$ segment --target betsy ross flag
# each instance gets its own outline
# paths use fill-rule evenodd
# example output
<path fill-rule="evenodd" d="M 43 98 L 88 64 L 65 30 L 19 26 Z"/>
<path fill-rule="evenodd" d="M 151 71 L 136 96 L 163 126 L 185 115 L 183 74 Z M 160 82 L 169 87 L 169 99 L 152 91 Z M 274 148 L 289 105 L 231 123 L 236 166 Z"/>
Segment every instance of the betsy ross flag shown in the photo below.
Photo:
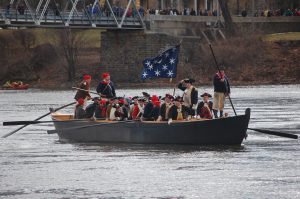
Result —
<path fill-rule="evenodd" d="M 178 45 L 173 47 L 169 48 L 158 55 L 157 57 L 153 58 L 148 58 L 143 61 L 144 70 L 143 71 L 141 77 L 142 80 L 153 78 L 172 78 L 176 77 L 178 60 L 179 51 L 180 45 Z"/>

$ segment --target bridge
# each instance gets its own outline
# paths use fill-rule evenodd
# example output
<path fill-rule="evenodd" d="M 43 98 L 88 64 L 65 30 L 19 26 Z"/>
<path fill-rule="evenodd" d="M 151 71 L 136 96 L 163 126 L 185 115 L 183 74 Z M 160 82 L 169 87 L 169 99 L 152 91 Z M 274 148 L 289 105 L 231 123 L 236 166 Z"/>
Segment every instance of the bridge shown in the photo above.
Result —
<path fill-rule="evenodd" d="M 9 4 L 4 8 L 0 9 L 0 27 L 5 28 L 10 27 L 39 28 L 61 28 L 65 27 L 74 28 L 94 28 L 117 29 L 144 29 L 144 24 L 142 16 L 144 13 L 137 9 L 135 2 L 135 0 L 129 0 L 126 8 L 121 8 L 115 7 L 110 4 L 109 0 L 105 0 L 106 4 L 105 8 L 99 5 L 99 0 L 95 0 L 93 4 L 85 6 L 85 0 L 65 0 L 63 5 L 59 5 L 55 0 L 39 0 L 37 4 L 33 4 L 28 0 L 10 0 Z"/>

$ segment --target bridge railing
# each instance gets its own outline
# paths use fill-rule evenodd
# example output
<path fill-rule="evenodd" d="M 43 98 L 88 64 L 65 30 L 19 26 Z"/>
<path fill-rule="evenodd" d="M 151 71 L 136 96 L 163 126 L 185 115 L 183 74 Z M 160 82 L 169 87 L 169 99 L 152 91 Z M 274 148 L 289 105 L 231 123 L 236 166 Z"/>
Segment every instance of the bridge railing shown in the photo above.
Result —
<path fill-rule="evenodd" d="M 109 11 L 104 12 L 90 13 L 85 10 L 83 10 L 71 13 L 70 11 L 60 12 L 55 11 L 57 10 L 47 9 L 43 14 L 41 10 L 35 13 L 30 12 L 27 8 L 21 11 L 16 9 L 0 9 L 0 24 L 8 26 L 23 26 L 25 27 L 30 25 L 33 26 L 48 26 L 48 25 L 60 27 L 65 26 L 70 26 L 97 27 L 112 27 L 119 28 L 118 25 L 122 21 L 122 17 L 124 13 L 115 13 L 113 14 Z M 139 19 L 137 15 L 132 14 L 131 16 L 126 16 L 123 21 L 122 26 L 124 28 L 143 28 L 143 24 Z"/>

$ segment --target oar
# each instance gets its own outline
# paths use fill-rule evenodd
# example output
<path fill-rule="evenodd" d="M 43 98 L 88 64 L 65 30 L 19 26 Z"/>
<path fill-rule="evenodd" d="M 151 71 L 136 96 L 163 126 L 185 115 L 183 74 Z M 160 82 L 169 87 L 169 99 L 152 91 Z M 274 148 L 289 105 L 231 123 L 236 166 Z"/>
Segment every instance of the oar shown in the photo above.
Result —
<path fill-rule="evenodd" d="M 51 123 L 68 122 L 76 122 L 81 121 L 79 122 L 86 121 L 91 121 L 93 120 L 88 120 L 88 118 L 86 119 L 75 119 L 62 121 L 60 120 L 40 121 L 34 121 L 36 120 L 30 121 L 13 121 L 3 122 L 3 126 L 7 126 L 20 125 L 29 125 L 34 124 L 47 123 Z M 98 118 L 95 120 L 105 120 L 105 118 Z"/>
<path fill-rule="evenodd" d="M 81 129 L 92 127 L 106 125 L 110 125 L 124 123 L 132 123 L 136 121 L 134 120 L 125 120 L 127 121 L 122 121 L 110 122 L 104 123 L 94 124 L 81 126 L 68 128 L 64 128 L 59 130 L 48 130 L 47 133 L 50 134 L 55 134 L 59 132 L 69 131 Z"/>
<path fill-rule="evenodd" d="M 30 124 L 26 124 L 13 131 L 1 137 L 4 138 L 5 138 L 15 133 L 29 125 Z M 76 102 L 72 102 L 72 103 L 67 104 L 61 107 L 54 109 L 54 112 L 62 109 L 69 106 L 76 104 Z M 34 120 L 35 121 L 37 121 L 51 114 L 53 111 L 51 111 L 47 113 Z"/>
<path fill-rule="evenodd" d="M 282 137 L 290 138 L 294 139 L 298 139 L 298 135 L 286 133 L 274 131 L 263 129 L 249 128 L 247 129 L 255 131 L 266 134 L 279 136 Z"/>
<path fill-rule="evenodd" d="M 76 87 L 72 87 L 72 89 L 74 89 L 88 92 L 94 94 L 96 94 L 100 96 L 100 94 L 99 93 L 87 90 Z"/>

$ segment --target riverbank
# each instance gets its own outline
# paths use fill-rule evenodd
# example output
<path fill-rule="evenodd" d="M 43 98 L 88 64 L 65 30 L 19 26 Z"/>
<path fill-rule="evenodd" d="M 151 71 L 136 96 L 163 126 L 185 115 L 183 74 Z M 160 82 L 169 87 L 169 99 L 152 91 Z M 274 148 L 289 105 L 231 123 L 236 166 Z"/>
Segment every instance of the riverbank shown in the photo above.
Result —
<path fill-rule="evenodd" d="M 172 88 L 180 79 L 188 77 L 196 79 L 195 86 L 212 85 L 212 79 L 216 70 L 212 56 L 206 43 L 202 42 L 197 43 L 189 40 L 183 40 L 178 65 L 177 76 L 171 83 L 169 79 L 160 79 L 143 81 L 139 78 L 142 70 L 142 60 L 148 56 L 156 56 L 159 50 L 146 46 L 153 44 L 143 40 L 144 35 L 136 34 L 141 40 L 140 42 L 147 44 L 143 50 L 148 54 L 144 56 L 139 56 L 138 49 L 130 49 L 133 46 L 128 42 L 122 46 L 122 40 L 116 36 L 116 41 L 117 45 L 113 54 L 104 54 L 101 38 L 95 36 L 102 33 L 79 32 L 81 40 L 86 44 L 78 47 L 78 55 L 76 58 L 76 72 L 74 81 L 68 81 L 68 63 L 62 48 L 60 48 L 59 43 L 53 36 L 49 40 L 49 32 L 39 30 L 38 33 L 24 31 L 21 33 L 11 32 L 0 32 L 1 46 L 4 50 L 0 57 L 2 68 L 0 72 L 0 79 L 2 84 L 9 80 L 20 80 L 24 82 L 29 83 L 31 88 L 56 89 L 68 89 L 77 84 L 80 80 L 81 74 L 91 74 L 93 79 L 91 85 L 95 87 L 101 79 L 102 72 L 110 72 L 113 80 L 118 88 L 151 88 L 168 87 Z M 226 73 L 230 80 L 231 84 L 236 86 L 241 85 L 289 84 L 300 84 L 300 69 L 299 65 L 300 55 L 300 33 L 283 33 L 285 34 L 263 35 L 252 35 L 233 38 L 229 40 L 220 40 L 213 43 L 213 47 L 219 64 L 224 65 Z M 111 57 L 111 59 L 119 59 L 123 66 L 115 66 L 112 64 L 103 64 L 103 57 Z M 165 46 L 169 42 L 164 40 L 164 36 L 156 35 L 161 48 Z M 13 45 L 9 42 L 10 35 L 14 35 L 15 41 Z M 128 53 L 127 48 L 138 54 Z M 135 59 L 132 64 L 128 59 Z M 34 39 L 36 34 L 38 35 L 38 39 Z M 116 57 L 112 56 L 116 53 Z"/>

